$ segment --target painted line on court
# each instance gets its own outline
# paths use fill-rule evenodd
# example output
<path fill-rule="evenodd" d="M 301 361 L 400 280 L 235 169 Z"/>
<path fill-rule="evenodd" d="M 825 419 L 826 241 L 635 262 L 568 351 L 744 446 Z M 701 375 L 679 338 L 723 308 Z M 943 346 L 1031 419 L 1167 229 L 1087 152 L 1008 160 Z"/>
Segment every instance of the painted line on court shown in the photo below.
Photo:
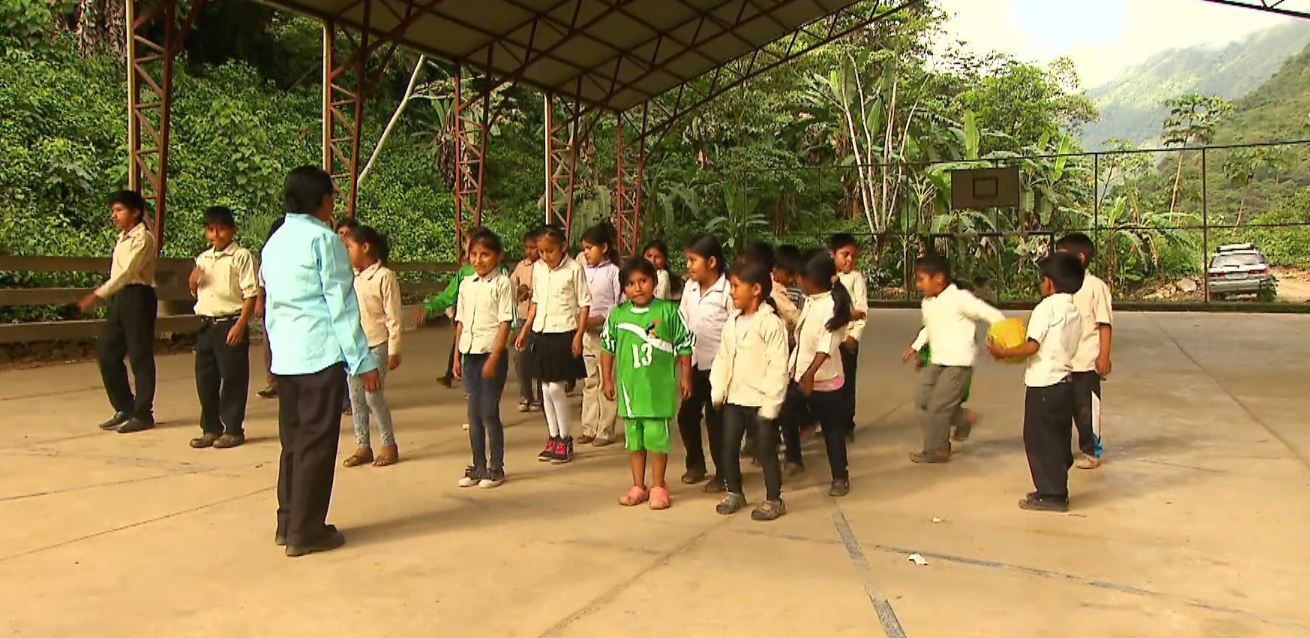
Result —
<path fill-rule="evenodd" d="M 889 638 L 907 638 L 905 633 L 890 603 L 880 592 L 875 583 L 872 569 L 843 512 L 838 508 L 833 515 L 833 521 L 842 539 L 843 544 L 855 567 L 862 577 L 866 593 L 876 612 L 885 635 Z"/>
<path fill-rule="evenodd" d="M 1162 334 L 1194 365 L 1207 376 L 1244 411 L 1246 415 L 1291 452 L 1306 468 L 1310 469 L 1310 458 L 1287 439 L 1261 419 L 1256 413 L 1209 370 L 1198 361 L 1172 334 L 1167 331 L 1147 313 L 1142 313 L 1153 326 Z"/>

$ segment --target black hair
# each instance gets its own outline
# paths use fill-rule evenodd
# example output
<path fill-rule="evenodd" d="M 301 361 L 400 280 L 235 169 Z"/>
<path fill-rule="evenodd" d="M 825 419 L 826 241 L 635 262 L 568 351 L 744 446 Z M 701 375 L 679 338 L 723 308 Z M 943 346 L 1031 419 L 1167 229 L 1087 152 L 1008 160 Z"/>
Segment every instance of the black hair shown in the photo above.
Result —
<path fill-rule="evenodd" d="M 145 200 L 140 193 L 134 190 L 119 190 L 110 194 L 108 198 L 108 204 L 111 208 L 115 205 L 121 205 L 130 210 L 138 212 L 138 219 L 144 222 L 146 204 Z"/>
<path fill-rule="evenodd" d="M 801 254 L 797 274 L 800 274 L 806 264 L 819 255 L 824 254 L 829 254 L 829 250 L 821 247 L 815 247 L 804 250 Z"/>
<path fill-rule="evenodd" d="M 933 253 L 930 253 L 916 259 L 914 265 L 915 272 L 922 272 L 932 277 L 939 275 L 943 276 L 948 282 L 951 280 L 951 271 L 949 262 L 945 259 Z"/>
<path fill-rule="evenodd" d="M 618 263 L 620 257 L 615 239 L 615 232 L 612 226 L 607 222 L 603 222 L 587 229 L 581 236 L 581 240 L 589 244 L 596 246 L 606 246 L 606 258 L 612 263 Z"/>
<path fill-rule="evenodd" d="M 794 274 L 799 271 L 801 263 L 801 252 L 797 246 L 788 244 L 779 245 L 775 253 L 775 263 L 774 267 L 788 273 Z"/>
<path fill-rule="evenodd" d="M 228 207 L 218 206 L 211 206 L 204 210 L 202 216 L 202 223 L 204 227 L 213 226 L 217 226 L 227 228 L 236 229 L 237 227 L 233 212 Z"/>
<path fill-rule="evenodd" d="M 853 309 L 853 303 L 848 290 L 837 278 L 837 268 L 834 260 L 827 253 L 818 252 L 805 262 L 800 275 L 815 284 L 822 290 L 831 292 L 834 303 L 833 317 L 825 324 L 826 330 L 833 331 L 841 329 L 848 325 L 852 319 Z"/>
<path fill-rule="evenodd" d="M 551 224 L 547 224 L 537 228 L 536 235 L 538 239 L 547 238 L 557 243 L 562 247 L 566 249 L 568 244 L 567 235 L 564 230 L 557 225 Z"/>
<path fill-rule="evenodd" d="M 766 303 L 777 312 L 777 306 L 772 297 L 772 268 L 761 261 L 754 261 L 747 258 L 740 267 L 733 270 L 732 276 L 747 284 L 760 286 L 762 303 Z"/>
<path fill-rule="evenodd" d="M 388 264 L 389 246 L 386 236 L 369 226 L 357 224 L 349 230 L 348 237 L 357 244 L 369 246 L 368 254 L 384 265 Z"/>
<path fill-rule="evenodd" d="M 267 243 L 278 230 L 282 227 L 286 220 L 285 215 L 281 215 L 274 220 L 270 225 L 268 232 L 265 238 L 265 243 Z"/>
<path fill-rule="evenodd" d="M 289 172 L 284 182 L 283 193 L 283 204 L 284 212 L 296 214 L 314 214 L 322 205 L 323 199 L 336 193 L 331 176 L 319 167 L 313 166 L 301 166 Z"/>
<path fill-rule="evenodd" d="M 718 239 L 712 234 L 704 234 L 688 244 L 686 250 L 708 261 L 712 258 L 716 261 L 716 269 L 721 276 L 727 272 L 727 265 L 722 246 Z"/>
<path fill-rule="evenodd" d="M 642 250 L 642 255 L 653 248 L 658 251 L 664 258 L 667 263 L 670 254 L 669 253 L 667 244 L 662 239 L 656 238 L 648 241 Z"/>
<path fill-rule="evenodd" d="M 834 252 L 847 247 L 858 247 L 858 243 L 855 237 L 848 233 L 837 233 L 831 236 L 829 243 L 829 249 Z"/>
<path fill-rule="evenodd" d="M 341 229 L 345 229 L 351 231 L 362 226 L 356 218 L 347 216 L 339 219 L 336 224 L 335 230 L 340 231 Z"/>
<path fill-rule="evenodd" d="M 653 263 L 642 256 L 638 255 L 632 257 L 626 261 L 620 270 L 619 278 L 621 286 L 626 287 L 629 279 L 633 274 L 640 273 L 645 275 L 650 278 L 653 283 L 657 280 L 657 276 L 656 269 Z"/>
<path fill-rule="evenodd" d="M 1086 264 L 1090 264 L 1094 256 L 1094 242 L 1089 236 L 1083 233 L 1079 232 L 1066 235 L 1058 240 L 1055 246 L 1057 250 L 1074 254 L 1081 255 Z"/>
<path fill-rule="evenodd" d="M 475 246 L 481 246 L 498 254 L 504 254 L 503 245 L 498 235 L 488 229 L 483 228 L 479 231 L 470 235 L 468 242 L 470 249 Z"/>
<path fill-rule="evenodd" d="M 1051 280 L 1056 292 L 1072 294 L 1077 292 L 1082 287 L 1085 275 L 1085 269 L 1080 259 L 1075 254 L 1062 252 L 1055 252 L 1041 259 L 1038 263 L 1039 271 L 1042 278 Z"/>
<path fill-rule="evenodd" d="M 524 233 L 521 238 L 521 242 L 536 241 L 538 237 L 539 233 L 539 229 L 534 228 L 534 229 Z"/>
<path fill-rule="evenodd" d="M 742 263 L 758 263 L 763 265 L 771 272 L 776 264 L 776 257 L 775 252 L 772 246 L 766 242 L 762 241 L 755 241 L 749 243 L 741 256 Z"/>

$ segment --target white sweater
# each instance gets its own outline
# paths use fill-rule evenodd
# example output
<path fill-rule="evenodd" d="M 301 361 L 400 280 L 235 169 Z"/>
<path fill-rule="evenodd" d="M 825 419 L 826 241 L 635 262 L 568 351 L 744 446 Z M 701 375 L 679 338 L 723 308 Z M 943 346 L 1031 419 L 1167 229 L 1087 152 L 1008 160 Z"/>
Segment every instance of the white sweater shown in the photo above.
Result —
<path fill-rule="evenodd" d="M 989 325 L 1006 319 L 1001 312 L 976 297 L 970 292 L 959 288 L 952 284 L 935 297 L 925 298 L 922 302 L 922 313 L 924 326 L 911 347 L 917 352 L 927 345 L 931 346 L 931 363 L 938 366 L 971 367 L 974 363 L 976 347 L 976 322 L 986 321 Z"/>
<path fill-rule="evenodd" d="M 711 367 L 710 375 L 712 400 L 715 404 L 726 403 L 748 407 L 758 407 L 760 418 L 776 419 L 788 387 L 788 329 L 770 305 L 764 304 L 749 321 L 743 334 L 738 334 L 737 322 L 740 312 L 735 310 L 724 325 L 718 350 Z"/>
<path fill-rule="evenodd" d="M 819 352 L 829 355 L 816 372 L 815 381 L 827 381 L 843 375 L 843 369 L 838 349 L 846 335 L 848 328 L 844 327 L 834 332 L 827 329 L 826 324 L 834 315 L 834 302 L 830 291 L 821 294 L 808 296 L 798 324 L 796 340 L 797 344 L 791 355 L 788 368 L 792 379 L 800 381 Z"/>

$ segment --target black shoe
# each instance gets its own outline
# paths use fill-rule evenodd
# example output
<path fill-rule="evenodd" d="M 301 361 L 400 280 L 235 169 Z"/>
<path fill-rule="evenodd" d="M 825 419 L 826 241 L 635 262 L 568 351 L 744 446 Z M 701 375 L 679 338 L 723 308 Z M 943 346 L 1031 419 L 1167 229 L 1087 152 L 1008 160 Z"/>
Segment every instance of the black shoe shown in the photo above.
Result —
<path fill-rule="evenodd" d="M 122 412 L 116 412 L 110 419 L 98 425 L 100 430 L 115 430 L 120 426 L 130 420 L 131 416 L 126 413 Z"/>
<path fill-rule="evenodd" d="M 287 536 L 283 533 L 275 533 L 274 542 L 275 546 L 285 547 L 287 543 Z"/>
<path fill-rule="evenodd" d="M 552 460 L 552 463 L 559 464 L 565 464 L 571 462 L 574 458 L 574 438 L 570 436 L 558 441 L 555 448 L 555 456 Z"/>
<path fill-rule="evenodd" d="M 1034 492 L 1028 494 L 1024 499 L 1019 500 L 1018 506 L 1022 509 L 1032 511 L 1061 512 L 1068 512 L 1069 508 L 1068 498 L 1060 499 L 1053 497 L 1043 497 Z"/>
<path fill-rule="evenodd" d="M 439 384 L 447 388 L 453 388 L 453 376 L 444 376 L 438 378 L 437 381 Z"/>
<path fill-rule="evenodd" d="M 208 432 L 204 432 L 201 436 L 190 440 L 189 444 L 191 448 L 200 449 L 213 447 L 218 440 L 220 435 Z"/>
<path fill-rule="evenodd" d="M 285 555 L 289 557 L 298 557 L 318 552 L 330 551 L 342 547 L 345 543 L 345 537 L 332 525 L 327 525 L 323 535 L 313 541 L 298 545 L 286 545 Z"/>
<path fill-rule="evenodd" d="M 558 437 L 551 436 L 548 439 L 543 449 L 537 457 L 538 461 L 545 462 L 553 461 L 556 457 L 556 446 L 558 442 Z"/>
<path fill-rule="evenodd" d="M 126 422 L 119 426 L 116 431 L 121 434 L 126 434 L 139 432 L 151 429 L 156 425 L 152 419 L 131 418 Z"/>
<path fill-rule="evenodd" d="M 846 430 L 845 434 L 845 438 L 848 443 L 853 443 L 855 440 L 855 430 L 852 428 Z"/>
<path fill-rule="evenodd" d="M 849 479 L 833 479 L 829 492 L 829 496 L 834 497 L 842 497 L 847 495 L 850 490 L 850 486 Z"/>
<path fill-rule="evenodd" d="M 245 443 L 245 438 L 244 434 L 223 434 L 214 442 L 213 447 L 217 449 L 227 449 L 240 446 Z"/>
<path fill-rule="evenodd" d="M 279 393 L 278 388 L 270 386 L 262 390 L 257 393 L 257 396 L 262 399 L 272 399 L 277 397 Z"/>

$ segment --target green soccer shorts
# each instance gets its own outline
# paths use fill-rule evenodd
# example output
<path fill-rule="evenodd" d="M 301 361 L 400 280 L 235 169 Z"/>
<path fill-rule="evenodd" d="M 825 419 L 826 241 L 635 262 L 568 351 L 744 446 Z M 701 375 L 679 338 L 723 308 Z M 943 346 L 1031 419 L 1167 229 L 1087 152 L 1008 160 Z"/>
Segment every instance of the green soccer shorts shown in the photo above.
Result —
<path fill-rule="evenodd" d="M 645 451 L 668 455 L 671 450 L 671 441 L 669 431 L 669 418 L 634 418 L 625 420 L 626 448 L 632 452 Z"/>

